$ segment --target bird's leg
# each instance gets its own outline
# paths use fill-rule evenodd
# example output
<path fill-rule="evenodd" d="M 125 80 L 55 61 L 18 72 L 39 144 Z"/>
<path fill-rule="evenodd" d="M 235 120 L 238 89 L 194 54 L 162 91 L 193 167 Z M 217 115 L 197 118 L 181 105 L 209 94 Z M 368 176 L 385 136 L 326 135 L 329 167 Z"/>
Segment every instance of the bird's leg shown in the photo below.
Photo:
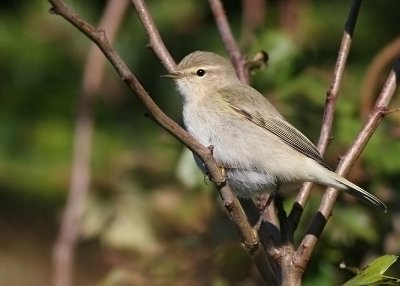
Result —
<path fill-rule="evenodd" d="M 210 153 L 213 157 L 214 149 L 214 145 L 210 145 L 206 148 L 210 151 Z"/>
<path fill-rule="evenodd" d="M 257 222 L 253 227 L 254 230 L 258 232 L 259 229 L 263 220 L 264 216 L 265 213 L 271 203 L 274 199 L 276 192 L 272 192 L 269 196 L 266 202 L 264 201 L 266 200 L 262 200 L 262 203 L 260 207 L 261 211 L 260 212 L 260 216 Z"/>
<path fill-rule="evenodd" d="M 218 165 L 218 169 L 219 168 L 223 178 L 227 178 L 226 177 L 226 175 L 225 166 L 221 165 Z M 210 153 L 213 157 L 214 153 L 214 145 L 210 145 L 206 148 L 210 151 Z M 205 174 L 205 178 L 207 177 L 210 181 L 214 181 L 213 180 L 210 175 L 207 169 L 206 168 Z M 226 179 L 224 179 L 223 183 L 224 182 L 225 182 Z"/>
<path fill-rule="evenodd" d="M 204 171 L 205 169 L 204 174 L 204 181 L 207 185 L 206 179 L 210 180 L 211 182 L 212 180 L 212 179 L 209 172 L 207 168 L 206 169 L 204 164 L 203 162 Z M 207 148 L 212 156 L 213 156 L 214 149 L 214 145 L 209 145 Z"/>
<path fill-rule="evenodd" d="M 275 200 L 274 200 L 276 208 L 277 208 L 278 217 L 281 221 L 282 218 L 287 218 L 286 212 L 284 208 L 283 207 L 283 203 L 284 199 L 282 195 L 278 192 L 277 192 L 275 196 Z"/>

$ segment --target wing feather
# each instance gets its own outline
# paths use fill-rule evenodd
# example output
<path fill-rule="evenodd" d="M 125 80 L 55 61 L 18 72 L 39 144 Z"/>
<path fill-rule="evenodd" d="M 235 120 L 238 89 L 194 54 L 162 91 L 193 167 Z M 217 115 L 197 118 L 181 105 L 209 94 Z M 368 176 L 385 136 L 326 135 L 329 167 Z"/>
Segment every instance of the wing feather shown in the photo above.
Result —
<path fill-rule="evenodd" d="M 320 164 L 330 170 L 332 170 L 326 162 L 321 156 L 314 144 L 305 136 L 283 118 L 274 107 L 272 111 L 270 108 L 272 105 L 259 93 L 252 89 L 248 98 L 246 98 L 242 95 L 237 94 L 237 90 L 229 89 L 229 95 L 227 90 L 221 90 L 220 92 L 223 98 L 229 105 L 232 110 L 242 116 L 249 121 L 275 135 L 294 149 L 300 152 L 308 157 L 313 159 Z M 238 104 L 237 96 L 241 96 L 243 100 L 250 100 L 253 104 L 245 105 L 247 108 L 244 108 Z M 251 109 L 247 106 L 254 106 L 256 109 Z"/>

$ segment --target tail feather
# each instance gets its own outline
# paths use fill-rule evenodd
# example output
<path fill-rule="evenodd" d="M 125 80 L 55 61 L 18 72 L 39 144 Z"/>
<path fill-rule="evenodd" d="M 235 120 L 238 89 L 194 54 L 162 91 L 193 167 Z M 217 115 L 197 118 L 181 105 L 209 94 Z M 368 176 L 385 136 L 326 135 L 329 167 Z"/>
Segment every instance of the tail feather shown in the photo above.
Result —
<path fill-rule="evenodd" d="M 341 189 L 358 199 L 376 208 L 382 209 L 385 213 L 387 212 L 387 208 L 385 204 L 376 197 L 344 178 L 339 176 L 336 176 L 336 181 L 343 186 Z"/>

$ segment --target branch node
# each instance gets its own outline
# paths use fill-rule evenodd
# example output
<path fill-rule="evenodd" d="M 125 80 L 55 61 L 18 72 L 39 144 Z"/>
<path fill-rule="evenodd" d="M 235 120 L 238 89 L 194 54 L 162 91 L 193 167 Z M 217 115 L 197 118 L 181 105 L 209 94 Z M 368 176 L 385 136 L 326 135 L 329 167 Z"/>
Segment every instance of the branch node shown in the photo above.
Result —
<path fill-rule="evenodd" d="M 124 82 L 128 85 L 130 85 L 130 83 L 134 81 L 134 77 L 133 74 L 129 73 L 127 74 L 121 74 L 121 78 L 123 82 Z"/>
<path fill-rule="evenodd" d="M 337 97 L 336 96 L 332 91 L 332 88 L 330 88 L 330 90 L 326 92 L 326 102 L 328 102 L 333 100 Z"/>
<path fill-rule="evenodd" d="M 235 206 L 233 201 L 231 200 L 224 200 L 224 207 L 228 210 L 226 211 L 231 212 L 233 209 L 234 211 Z"/>
<path fill-rule="evenodd" d="M 99 36 L 101 41 L 107 41 L 106 34 L 105 30 L 101 28 L 99 28 L 98 30 L 97 28 L 97 33 Z"/>
<path fill-rule="evenodd" d="M 298 269 L 299 269 L 302 274 L 304 273 L 306 269 L 302 262 L 298 260 L 296 254 L 293 258 L 293 265 Z M 308 263 L 309 259 L 304 259 L 306 260 L 306 264 L 305 265 L 309 264 Z"/>
<path fill-rule="evenodd" d="M 378 106 L 377 108 L 377 112 L 382 116 L 386 116 L 386 115 L 391 113 L 395 111 L 393 111 L 389 110 L 389 108 L 385 106 Z"/>
<path fill-rule="evenodd" d="M 221 181 L 215 181 L 214 184 L 216 184 L 217 188 L 221 188 L 225 186 L 226 182 L 225 176 Z"/>
<path fill-rule="evenodd" d="M 258 251 L 259 246 L 259 242 L 261 241 L 257 240 L 253 242 L 249 242 L 245 241 L 241 243 L 242 248 L 243 248 L 248 252 L 251 254 L 253 254 L 257 249 Z"/>
<path fill-rule="evenodd" d="M 55 8 L 54 6 L 50 8 L 48 12 L 53 15 L 58 15 L 59 14 L 56 8 L 56 6 Z"/>

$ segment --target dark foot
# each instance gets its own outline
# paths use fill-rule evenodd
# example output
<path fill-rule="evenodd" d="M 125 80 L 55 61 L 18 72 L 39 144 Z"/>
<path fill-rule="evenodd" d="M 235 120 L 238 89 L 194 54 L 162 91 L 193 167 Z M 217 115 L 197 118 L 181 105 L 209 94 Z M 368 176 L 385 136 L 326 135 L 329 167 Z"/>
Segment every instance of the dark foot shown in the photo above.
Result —
<path fill-rule="evenodd" d="M 261 203 L 262 203 L 260 207 L 261 210 L 259 219 L 258 219 L 257 223 L 253 226 L 253 230 L 257 232 L 258 232 L 259 229 L 263 220 L 264 215 L 269 206 L 274 199 L 275 195 L 275 193 L 271 193 L 268 198 L 266 203 L 264 199 Z"/>

